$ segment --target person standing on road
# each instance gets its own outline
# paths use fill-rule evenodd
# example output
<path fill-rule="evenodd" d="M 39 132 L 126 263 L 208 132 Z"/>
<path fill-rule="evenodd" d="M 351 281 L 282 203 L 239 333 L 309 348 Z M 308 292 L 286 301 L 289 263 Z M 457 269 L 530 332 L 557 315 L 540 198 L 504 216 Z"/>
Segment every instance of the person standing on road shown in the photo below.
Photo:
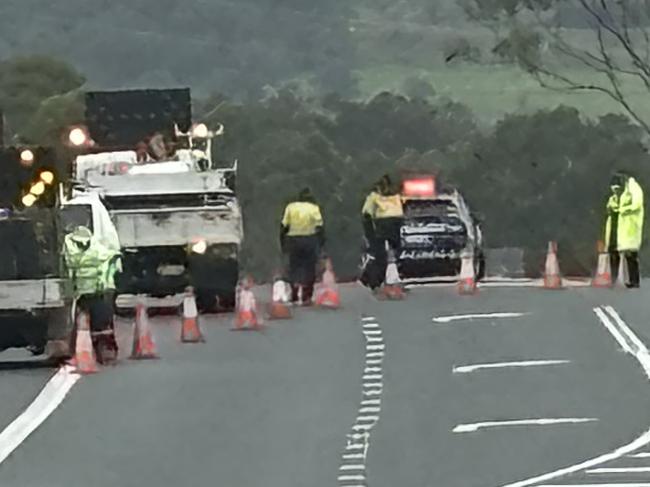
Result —
<path fill-rule="evenodd" d="M 400 192 L 388 175 L 384 175 L 378 182 L 375 189 L 367 197 L 362 209 L 362 216 L 365 233 L 371 255 L 374 259 L 371 270 L 367 274 L 368 286 L 374 290 L 381 286 L 383 282 L 388 261 L 388 251 L 392 250 L 398 256 L 401 240 L 400 230 L 403 217 L 403 210 Z"/>
<path fill-rule="evenodd" d="M 109 249 L 92 236 L 92 232 L 86 227 L 80 226 L 64 237 L 63 255 L 66 267 L 74 289 L 74 294 L 78 311 L 84 311 L 89 314 L 92 340 L 98 359 L 102 364 L 111 359 L 105 354 L 110 351 L 113 359 L 117 358 L 118 349 L 114 331 L 114 307 L 113 298 L 115 286 L 114 281 L 114 275 L 119 265 L 119 252 Z M 75 350 L 76 334 L 75 330 L 71 350 Z"/>
<path fill-rule="evenodd" d="M 305 187 L 300 192 L 296 200 L 286 206 L 281 223 L 280 242 L 283 253 L 289 253 L 289 277 L 292 287 L 292 301 L 307 304 L 311 303 L 316 275 L 316 266 L 318 257 L 325 243 L 324 225 L 320 209 L 309 187 Z"/>
<path fill-rule="evenodd" d="M 611 194 L 606 204 L 607 219 L 605 233 L 605 243 L 611 259 L 612 281 L 616 282 L 621 257 L 625 258 L 628 271 L 628 280 L 625 284 L 629 288 L 636 288 L 640 287 L 639 252 L 642 240 L 644 209 L 644 199 L 643 190 L 635 179 L 626 173 L 619 171 L 614 176 L 610 184 Z"/>

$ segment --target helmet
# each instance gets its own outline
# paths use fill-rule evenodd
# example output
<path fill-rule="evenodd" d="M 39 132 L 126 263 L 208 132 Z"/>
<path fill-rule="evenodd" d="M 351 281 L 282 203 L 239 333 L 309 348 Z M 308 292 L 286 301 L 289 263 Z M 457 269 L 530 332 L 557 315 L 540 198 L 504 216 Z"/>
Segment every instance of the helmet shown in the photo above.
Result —
<path fill-rule="evenodd" d="M 75 242 L 82 245 L 88 245 L 92 237 L 92 232 L 87 227 L 83 226 L 79 226 L 74 229 L 71 235 L 71 239 Z"/>

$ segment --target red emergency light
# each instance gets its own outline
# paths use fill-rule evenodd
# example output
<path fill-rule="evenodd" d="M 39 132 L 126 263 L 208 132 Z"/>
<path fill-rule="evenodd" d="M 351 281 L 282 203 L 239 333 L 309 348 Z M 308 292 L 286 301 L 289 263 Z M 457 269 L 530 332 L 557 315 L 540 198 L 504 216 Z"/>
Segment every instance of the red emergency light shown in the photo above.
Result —
<path fill-rule="evenodd" d="M 432 197 L 436 195 L 435 178 L 431 177 L 427 178 L 408 179 L 403 182 L 403 192 L 405 196 L 411 196 Z"/>

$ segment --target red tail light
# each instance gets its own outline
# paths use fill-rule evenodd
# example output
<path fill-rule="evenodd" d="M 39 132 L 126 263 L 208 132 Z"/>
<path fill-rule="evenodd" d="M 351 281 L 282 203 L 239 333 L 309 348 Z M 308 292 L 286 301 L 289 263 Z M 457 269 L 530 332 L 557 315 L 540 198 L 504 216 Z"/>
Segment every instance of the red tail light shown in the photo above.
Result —
<path fill-rule="evenodd" d="M 436 189 L 435 184 L 435 178 L 419 178 L 417 179 L 411 179 L 403 181 L 403 191 L 404 195 L 409 196 L 426 196 L 430 197 L 435 196 Z"/>

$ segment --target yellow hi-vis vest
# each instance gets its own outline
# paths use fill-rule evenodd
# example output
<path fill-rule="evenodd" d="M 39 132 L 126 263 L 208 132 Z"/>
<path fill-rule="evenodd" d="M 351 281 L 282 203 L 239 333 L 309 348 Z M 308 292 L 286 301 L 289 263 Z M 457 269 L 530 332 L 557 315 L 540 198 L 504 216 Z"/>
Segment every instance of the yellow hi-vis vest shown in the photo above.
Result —
<path fill-rule="evenodd" d="M 617 235 L 617 251 L 637 251 L 641 248 L 644 214 L 644 199 L 643 190 L 634 178 L 629 178 L 626 184 L 623 192 L 618 200 L 614 194 L 610 197 L 607 204 L 608 214 L 605 231 L 605 241 L 606 247 L 609 247 L 610 234 L 611 230 L 611 212 L 618 212 Z"/>
<path fill-rule="evenodd" d="M 291 202 L 285 209 L 282 221 L 282 225 L 288 228 L 287 236 L 310 236 L 316 234 L 316 229 L 323 226 L 323 220 L 319 206 L 313 203 L 305 202 Z"/>
<path fill-rule="evenodd" d="M 375 192 L 371 192 L 366 199 L 366 200 L 362 209 L 362 213 L 370 216 L 374 219 L 390 218 L 403 216 L 403 210 L 401 198 L 399 194 L 385 196 Z"/>

